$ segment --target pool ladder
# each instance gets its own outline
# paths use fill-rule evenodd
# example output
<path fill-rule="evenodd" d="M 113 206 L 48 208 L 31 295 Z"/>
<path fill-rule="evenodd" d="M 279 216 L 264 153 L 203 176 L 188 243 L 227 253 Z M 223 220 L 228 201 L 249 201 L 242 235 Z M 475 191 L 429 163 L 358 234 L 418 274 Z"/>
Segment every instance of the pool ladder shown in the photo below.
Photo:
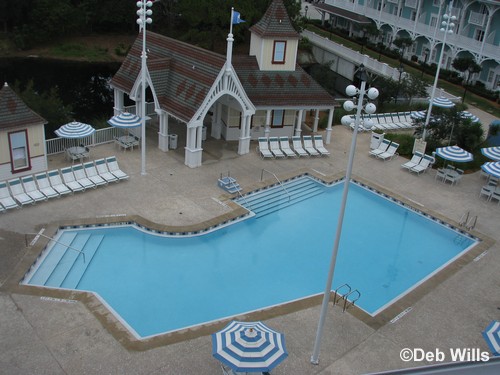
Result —
<path fill-rule="evenodd" d="M 478 217 L 477 215 L 473 217 L 470 217 L 470 212 L 468 210 L 467 212 L 463 214 L 460 220 L 459 224 L 461 227 L 465 227 L 468 230 L 472 230 L 474 229 L 477 222 Z"/>
<path fill-rule="evenodd" d="M 355 302 L 361 297 L 361 293 L 356 289 L 352 290 L 351 286 L 346 283 L 337 288 L 334 292 L 333 306 L 337 305 L 339 302 L 344 301 L 342 311 L 345 312 L 349 308 L 355 305 Z M 342 294 L 341 291 L 346 289 L 346 292 Z"/>

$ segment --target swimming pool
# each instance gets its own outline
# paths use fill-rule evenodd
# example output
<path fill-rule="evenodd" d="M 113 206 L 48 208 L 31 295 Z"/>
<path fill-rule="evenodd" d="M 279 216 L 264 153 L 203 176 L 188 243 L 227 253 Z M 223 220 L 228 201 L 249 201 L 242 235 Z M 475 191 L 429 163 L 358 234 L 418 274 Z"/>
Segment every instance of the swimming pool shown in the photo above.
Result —
<path fill-rule="evenodd" d="M 66 251 L 60 260 L 51 259 L 49 250 L 40 259 L 41 267 L 36 267 L 25 278 L 24 283 L 96 292 L 137 337 L 144 338 L 233 316 L 299 299 L 323 292 L 328 270 L 342 192 L 342 183 L 328 187 L 306 177 L 307 184 L 315 193 L 310 192 L 272 212 L 259 209 L 248 194 L 244 200 L 257 211 L 257 215 L 237 223 L 203 235 L 187 237 L 174 236 L 166 237 L 131 226 L 61 231 L 58 237 L 61 242 L 69 241 L 76 246 L 89 246 L 86 263 L 76 251 Z M 346 282 L 363 294 L 357 305 L 370 314 L 376 314 L 476 244 L 477 240 L 405 207 L 360 185 L 352 183 L 349 195 L 332 290 Z M 44 271 L 44 264 L 51 264 L 75 273 Z M 293 194 L 298 178 L 285 185 L 288 194 Z"/>

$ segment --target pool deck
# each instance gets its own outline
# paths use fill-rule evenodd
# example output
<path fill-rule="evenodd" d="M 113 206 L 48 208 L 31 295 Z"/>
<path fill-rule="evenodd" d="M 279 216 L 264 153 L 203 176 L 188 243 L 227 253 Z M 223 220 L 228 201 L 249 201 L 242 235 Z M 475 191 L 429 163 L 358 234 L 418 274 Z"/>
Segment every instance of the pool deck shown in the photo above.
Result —
<path fill-rule="evenodd" d="M 120 151 L 111 144 L 91 149 L 92 158 L 116 155 L 121 168 L 131 176 L 129 180 L 17 210 L 0 215 L 0 372 L 14 374 L 221 374 L 219 364 L 211 355 L 211 340 L 209 335 L 145 350 L 135 350 L 111 334 L 105 320 L 96 317 L 89 305 L 71 298 L 58 299 L 20 293 L 12 282 L 24 269 L 31 250 L 25 247 L 25 234 L 52 227 L 58 223 L 135 215 L 165 226 L 189 226 L 227 214 L 229 209 L 220 203 L 225 192 L 216 186 L 220 174 L 230 171 L 244 190 L 259 184 L 263 168 L 281 176 L 308 169 L 325 176 L 340 174 L 346 169 L 352 131 L 337 125 L 333 131 L 330 157 L 277 160 L 262 160 L 255 151 L 256 142 L 251 142 L 251 153 L 242 156 L 236 155 L 237 143 L 208 139 L 204 144 L 203 166 L 194 170 L 184 166 L 184 148 L 162 153 L 156 147 L 155 131 L 148 132 L 147 175 L 141 175 L 140 150 Z M 312 365 L 310 361 L 320 310 L 319 305 L 264 320 L 273 328 L 285 333 L 289 357 L 271 372 L 275 375 L 314 374 L 358 374 L 430 364 L 434 362 L 404 362 L 399 358 L 402 348 L 418 348 L 434 352 L 438 349 L 447 353 L 446 361 L 450 361 L 449 348 L 478 348 L 482 351 L 489 351 L 480 333 L 492 319 L 500 319 L 500 302 L 498 298 L 500 254 L 499 247 L 500 205 L 478 198 L 479 191 L 485 180 L 477 173 L 465 175 L 457 186 L 435 182 L 435 170 L 418 176 L 409 173 L 399 166 L 407 160 L 401 157 L 386 162 L 368 157 L 370 134 L 359 134 L 354 169 L 354 174 L 414 203 L 416 207 L 430 210 L 457 223 L 466 211 L 479 218 L 475 229 L 493 241 L 492 246 L 474 260 L 460 261 L 445 271 L 430 289 L 414 298 L 409 312 L 392 323 L 372 325 L 330 304 L 323 337 L 319 365 Z M 50 168 L 68 165 L 59 154 L 50 158 Z M 331 231 L 333 240 L 336 222 L 317 229 Z M 376 238 L 369 246 L 383 246 L 384 238 Z M 264 172 L 264 179 L 272 176 Z"/>

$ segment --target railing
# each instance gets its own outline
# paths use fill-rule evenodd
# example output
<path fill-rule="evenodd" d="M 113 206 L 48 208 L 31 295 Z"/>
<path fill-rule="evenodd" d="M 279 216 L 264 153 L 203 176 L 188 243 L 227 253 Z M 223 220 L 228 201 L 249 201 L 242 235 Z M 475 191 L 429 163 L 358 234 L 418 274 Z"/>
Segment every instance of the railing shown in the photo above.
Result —
<path fill-rule="evenodd" d="M 146 115 L 149 116 L 157 115 L 157 113 L 155 111 L 155 103 L 153 102 L 147 102 L 146 105 Z M 125 106 L 123 109 L 124 112 L 127 112 L 132 114 L 136 114 L 136 105 L 133 105 L 129 106 Z"/>
<path fill-rule="evenodd" d="M 93 135 L 82 138 L 77 139 L 59 138 L 55 138 L 46 140 L 47 155 L 62 153 L 64 152 L 66 148 L 73 146 L 77 143 L 86 146 L 92 145 L 93 146 L 113 142 L 115 136 L 119 136 L 119 129 L 114 127 L 108 127 L 110 128 L 98 129 Z"/>
<path fill-rule="evenodd" d="M 39 236 L 40 236 L 63 246 L 67 248 L 82 254 L 84 263 L 86 263 L 85 253 L 82 251 L 71 246 L 67 244 L 65 244 L 51 237 L 45 235 L 40 232 L 38 233 L 29 233 L 25 234 L 25 241 L 26 247 L 28 247 L 27 238 L 28 235 L 34 235 L 36 240 Z"/>
<path fill-rule="evenodd" d="M 287 195 L 288 196 L 288 200 L 289 202 L 291 200 L 291 196 L 287 190 L 282 183 L 274 173 L 269 171 L 265 169 L 262 169 L 261 174 L 261 179 L 259 180 L 263 181 L 263 176 L 264 172 L 266 172 L 272 175 L 277 181 L 281 187 Z"/>

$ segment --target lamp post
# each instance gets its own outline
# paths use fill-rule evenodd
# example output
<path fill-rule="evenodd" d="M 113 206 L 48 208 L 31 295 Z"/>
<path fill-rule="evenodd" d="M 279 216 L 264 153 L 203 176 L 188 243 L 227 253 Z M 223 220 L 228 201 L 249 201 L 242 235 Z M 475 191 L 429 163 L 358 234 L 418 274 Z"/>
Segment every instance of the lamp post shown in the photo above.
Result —
<path fill-rule="evenodd" d="M 136 4 L 139 9 L 137 12 L 138 17 L 137 22 L 139 26 L 139 33 L 142 29 L 143 37 L 141 59 L 141 175 L 146 175 L 146 97 L 145 99 L 146 91 L 146 73 L 147 67 L 146 60 L 147 62 L 146 43 L 146 25 L 152 23 L 152 19 L 149 17 L 153 13 L 151 9 L 153 2 L 151 1 L 138 1 Z"/>
<path fill-rule="evenodd" d="M 404 67 L 402 63 L 400 63 L 400 66 L 398 68 L 399 75 L 398 82 L 397 90 L 395 100 L 395 104 L 397 104 L 397 102 L 399 94 L 401 82 L 402 75 L 404 71 Z"/>
<path fill-rule="evenodd" d="M 376 110 L 376 106 L 372 103 L 368 103 L 364 106 L 363 102 L 365 94 L 372 100 L 377 98 L 379 93 L 376 88 L 371 88 L 365 92 L 367 78 L 368 78 L 363 64 L 361 64 L 355 76 L 361 81 L 359 89 L 352 85 L 347 86 L 346 93 L 349 97 L 358 97 L 356 105 L 352 100 L 345 101 L 343 108 L 347 111 L 351 111 L 355 108 L 357 109 L 354 122 L 354 127 L 345 180 L 336 233 L 329 269 L 327 280 L 322 303 L 316 338 L 311 359 L 312 364 L 319 364 L 319 354 L 322 335 L 331 291 L 336 261 L 340 240 L 349 187 L 351 177 L 358 130 L 361 120 L 361 113 L 363 110 L 369 114 L 373 114 Z M 351 121 L 351 117 L 346 115 L 342 119 L 342 123 L 348 125 Z M 374 124 L 370 121 L 365 121 L 364 126 L 369 127 Z"/>
<path fill-rule="evenodd" d="M 423 52 L 424 58 L 424 60 L 422 66 L 421 74 L 421 78 L 423 78 L 425 66 L 427 62 L 427 60 L 429 56 L 430 50 L 427 48 L 425 48 Z"/>
<path fill-rule="evenodd" d="M 434 82 L 431 93 L 431 95 L 422 134 L 422 140 L 425 141 L 426 129 L 429 123 L 436 89 L 439 77 L 439 74 L 443 58 L 447 35 L 453 33 L 453 29 L 455 25 L 453 22 L 456 20 L 456 16 L 451 16 L 451 11 L 453 3 L 453 0 L 451 0 L 448 6 L 447 14 L 443 15 L 442 27 L 440 31 L 444 32 L 444 35 L 442 43 L 441 52 L 438 58 L 439 58 L 436 72 Z"/>
<path fill-rule="evenodd" d="M 308 9 L 309 9 L 308 5 L 305 5 L 305 17 L 307 22 L 307 17 Z"/>
<path fill-rule="evenodd" d="M 363 28 L 362 31 L 361 43 L 361 47 L 360 54 L 363 54 L 364 50 L 364 48 L 366 41 L 365 37 L 367 30 L 366 28 Z"/>

